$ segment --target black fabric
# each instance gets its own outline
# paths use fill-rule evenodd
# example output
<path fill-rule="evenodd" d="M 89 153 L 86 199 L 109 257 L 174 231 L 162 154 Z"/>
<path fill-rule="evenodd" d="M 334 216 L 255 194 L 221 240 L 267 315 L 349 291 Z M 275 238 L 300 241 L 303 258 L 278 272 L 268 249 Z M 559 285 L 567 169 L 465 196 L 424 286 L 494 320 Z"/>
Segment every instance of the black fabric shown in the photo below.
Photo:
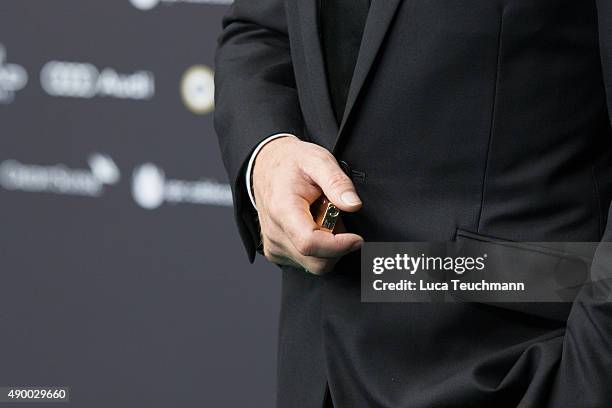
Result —
<path fill-rule="evenodd" d="M 351 80 L 357 59 L 362 36 L 371 0 L 319 0 L 321 5 L 320 14 L 321 35 L 327 71 L 328 82 L 337 121 L 341 121 L 345 106 Z"/>
<path fill-rule="evenodd" d="M 256 144 L 271 133 L 287 131 L 332 150 L 336 157 L 365 175 L 354 183 L 365 205 L 358 213 L 343 218 L 346 229 L 361 234 L 368 241 L 454 241 L 459 230 L 504 241 L 597 241 L 612 234 L 607 212 L 612 198 L 612 134 L 608 107 L 612 105 L 612 2 L 601 0 L 503 0 L 426 1 L 372 0 L 344 118 L 349 124 L 338 133 L 326 83 L 322 49 L 317 26 L 317 0 L 235 0 L 225 20 L 216 62 L 216 100 L 215 123 L 224 160 L 232 183 L 240 179 L 240 171 Z M 399 408 L 463 407 L 598 408 L 612 407 L 612 303 L 594 301 L 592 291 L 583 291 L 574 304 L 526 304 L 519 312 L 500 305 L 466 304 L 381 304 L 360 302 L 359 253 L 342 258 L 332 273 L 320 278 L 289 267 L 283 267 L 278 369 L 278 408 L 321 408 L 328 383 L 335 408 L 372 407 Z M 247 229 L 249 204 L 238 182 L 234 186 L 238 224 L 250 256 L 254 245 Z"/>
<path fill-rule="evenodd" d="M 323 408 L 334 408 L 334 405 L 328 388 L 326 388 L 326 392 L 323 405 Z"/>

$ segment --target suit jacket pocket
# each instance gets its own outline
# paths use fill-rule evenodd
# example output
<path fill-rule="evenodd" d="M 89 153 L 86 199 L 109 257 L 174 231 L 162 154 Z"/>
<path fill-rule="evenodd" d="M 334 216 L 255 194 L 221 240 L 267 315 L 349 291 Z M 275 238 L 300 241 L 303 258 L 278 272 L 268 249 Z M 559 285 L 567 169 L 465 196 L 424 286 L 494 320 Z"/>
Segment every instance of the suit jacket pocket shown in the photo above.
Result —
<path fill-rule="evenodd" d="M 497 280 L 502 281 L 506 278 L 515 282 L 525 282 L 525 286 L 530 285 L 525 293 L 514 293 L 507 295 L 512 297 L 511 302 L 502 297 L 478 295 L 478 303 L 485 304 L 559 322 L 566 322 L 574 299 L 584 284 L 590 280 L 590 266 L 597 243 L 577 243 L 573 242 L 551 243 L 516 242 L 457 229 L 456 238 L 460 254 L 471 254 L 480 256 L 487 254 L 486 267 L 483 276 L 489 273 Z"/>

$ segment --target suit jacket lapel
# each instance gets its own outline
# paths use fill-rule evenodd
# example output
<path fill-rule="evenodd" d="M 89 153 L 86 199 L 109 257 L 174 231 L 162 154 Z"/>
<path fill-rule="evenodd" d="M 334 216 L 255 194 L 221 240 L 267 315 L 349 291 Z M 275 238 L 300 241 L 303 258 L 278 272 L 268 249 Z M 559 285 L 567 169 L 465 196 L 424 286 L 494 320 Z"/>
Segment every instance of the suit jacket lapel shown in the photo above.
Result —
<path fill-rule="evenodd" d="M 370 70 L 375 60 L 376 56 L 401 0 L 372 0 L 353 77 L 351 83 L 342 121 L 338 124 L 334 112 L 327 79 L 324 57 L 320 37 L 319 0 L 294 0 L 298 10 L 304 57 L 312 99 L 317 108 L 321 127 L 322 134 L 318 136 L 325 141 L 325 147 L 333 151 L 341 137 L 348 119 Z"/>
<path fill-rule="evenodd" d="M 349 90 L 346 106 L 336 139 L 332 146 L 332 151 L 336 147 L 343 133 L 348 119 L 370 70 L 375 60 L 376 56 L 401 0 L 372 0 L 368 16 L 365 27 L 357 61 L 354 73 Z"/>
<path fill-rule="evenodd" d="M 326 141 L 325 146 L 331 150 L 333 144 L 337 137 L 339 126 L 334 113 L 326 73 L 324 57 L 320 37 L 319 0 L 295 0 L 299 14 L 299 20 L 303 47 L 304 57 L 312 99 L 317 108 L 323 135 L 318 135 L 321 139 Z"/>

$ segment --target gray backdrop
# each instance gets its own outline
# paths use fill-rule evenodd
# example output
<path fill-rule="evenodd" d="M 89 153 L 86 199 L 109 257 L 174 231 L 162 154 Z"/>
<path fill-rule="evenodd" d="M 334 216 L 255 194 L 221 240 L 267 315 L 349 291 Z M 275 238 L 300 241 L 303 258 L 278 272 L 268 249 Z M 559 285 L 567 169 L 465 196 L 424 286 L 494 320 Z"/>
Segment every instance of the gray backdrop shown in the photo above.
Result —
<path fill-rule="evenodd" d="M 212 126 L 211 86 L 214 50 L 227 0 L 3 0 L 0 9 L 0 386 L 21 385 L 70 386 L 72 407 L 266 407 L 273 406 L 279 282 L 278 271 L 261 260 L 254 266 L 249 265 L 233 224 L 229 191 Z"/>

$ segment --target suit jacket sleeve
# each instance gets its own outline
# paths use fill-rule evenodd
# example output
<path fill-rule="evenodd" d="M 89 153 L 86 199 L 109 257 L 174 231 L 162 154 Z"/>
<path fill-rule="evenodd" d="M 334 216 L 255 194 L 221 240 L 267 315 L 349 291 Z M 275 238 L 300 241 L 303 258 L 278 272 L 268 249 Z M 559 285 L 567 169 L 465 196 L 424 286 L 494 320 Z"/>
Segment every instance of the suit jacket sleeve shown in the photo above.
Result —
<path fill-rule="evenodd" d="M 569 407 L 595 408 L 600 407 L 612 407 L 612 393 L 609 389 L 612 385 L 612 287 L 610 278 L 612 274 L 612 208 L 610 208 L 607 224 L 602 241 L 595 254 L 591 270 L 591 283 L 582 288 L 575 301 L 568 319 L 565 332 L 562 355 L 548 408 Z M 612 122 L 612 3 L 608 0 L 597 0 L 599 28 L 600 52 L 607 98 L 608 112 Z"/>
<path fill-rule="evenodd" d="M 257 214 L 250 204 L 245 185 L 245 168 L 251 153 L 259 143 L 271 135 L 279 133 L 303 134 L 303 120 L 299 105 L 290 50 L 284 0 L 236 0 L 223 20 L 223 29 L 216 54 L 215 93 L 215 115 L 214 120 L 224 163 L 232 186 L 236 221 L 250 261 L 253 262 L 259 241 Z"/>

